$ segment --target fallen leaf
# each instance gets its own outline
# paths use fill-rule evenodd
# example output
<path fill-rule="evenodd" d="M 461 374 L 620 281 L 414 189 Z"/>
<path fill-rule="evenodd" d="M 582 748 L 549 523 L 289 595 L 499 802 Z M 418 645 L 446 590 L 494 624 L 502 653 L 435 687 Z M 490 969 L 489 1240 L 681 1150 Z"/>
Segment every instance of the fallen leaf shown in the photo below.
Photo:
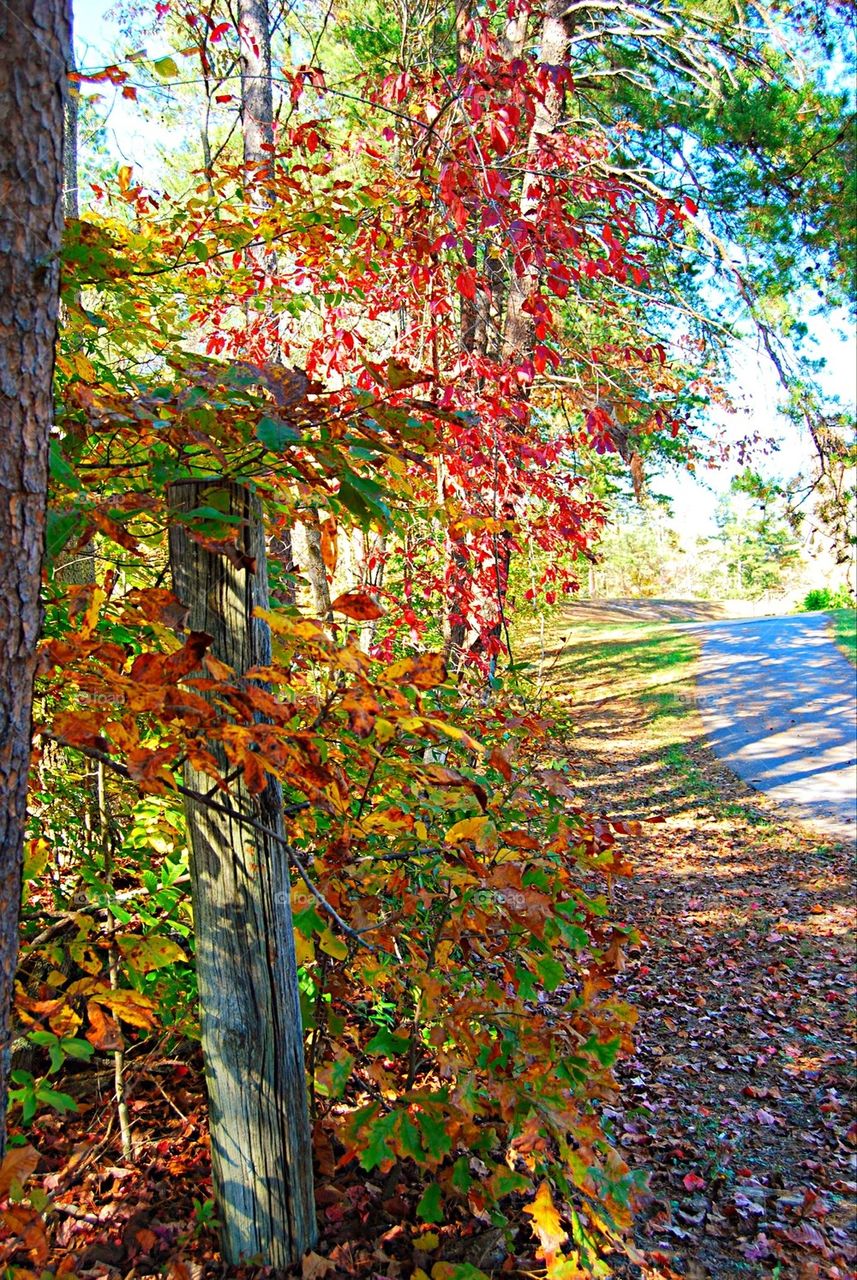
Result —
<path fill-rule="evenodd" d="M 37 1150 L 29 1143 L 23 1146 L 10 1148 L 7 1152 L 0 1166 L 0 1197 L 6 1196 L 14 1181 L 23 1185 L 35 1170 L 39 1162 L 40 1156 Z"/>
<path fill-rule="evenodd" d="M 330 1260 L 313 1251 L 309 1251 L 302 1259 L 301 1268 L 302 1280 L 319 1280 L 331 1271 L 336 1270 L 336 1265 Z"/>

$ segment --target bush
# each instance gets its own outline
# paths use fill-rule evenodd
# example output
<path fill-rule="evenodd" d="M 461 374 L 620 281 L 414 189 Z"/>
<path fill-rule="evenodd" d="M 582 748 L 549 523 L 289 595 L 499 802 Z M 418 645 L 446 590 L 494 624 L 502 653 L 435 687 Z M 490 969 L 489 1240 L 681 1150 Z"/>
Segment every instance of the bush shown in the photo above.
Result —
<path fill-rule="evenodd" d="M 815 611 L 855 607 L 855 599 L 848 587 L 842 586 L 835 589 L 825 588 L 811 590 L 805 597 L 801 606 L 801 611 Z"/>

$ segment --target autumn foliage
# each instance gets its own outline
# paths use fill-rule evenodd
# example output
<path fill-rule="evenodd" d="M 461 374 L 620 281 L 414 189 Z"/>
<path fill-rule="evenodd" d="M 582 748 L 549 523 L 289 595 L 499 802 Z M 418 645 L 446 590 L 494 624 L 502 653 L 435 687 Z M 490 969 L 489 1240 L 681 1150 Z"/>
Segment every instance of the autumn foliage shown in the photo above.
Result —
<path fill-rule="evenodd" d="M 180 780 L 186 761 L 210 778 L 209 803 L 226 805 L 236 777 L 255 795 L 274 777 L 283 790 L 317 1165 L 322 1187 L 355 1166 L 390 1185 L 404 1220 L 531 1230 L 531 1247 L 552 1277 L 599 1275 L 604 1248 L 622 1248 L 639 1184 L 601 1128 L 598 1104 L 613 1095 L 616 1056 L 629 1047 L 634 1014 L 611 990 L 629 931 L 610 921 L 606 885 L 629 870 L 622 846 L 628 826 L 581 811 L 570 770 L 566 714 L 538 700 L 509 665 L 510 580 L 521 560 L 539 559 L 529 595 L 574 591 L 605 519 L 590 483 L 592 457 L 617 454 L 638 482 L 652 450 L 689 454 L 681 400 L 700 367 L 668 353 L 644 314 L 653 261 L 680 254 L 693 200 L 648 194 L 623 178 L 616 137 L 572 111 L 576 90 L 568 66 L 545 63 L 532 45 L 510 48 L 505 27 L 524 13 L 513 4 L 504 18 L 490 6 L 461 11 L 454 54 L 330 85 L 319 60 L 277 69 L 284 102 L 269 160 L 251 172 L 228 144 L 196 166 L 188 183 L 149 180 L 126 165 L 94 182 L 83 216 L 67 225 L 48 540 L 47 614 L 39 679 L 36 754 L 17 1021 L 31 1064 L 14 1075 L 17 1120 L 26 1126 L 43 1107 L 75 1107 L 55 1077 L 96 1054 L 194 1041 L 195 991 Z M 260 496 L 269 542 L 271 665 L 237 674 L 210 652 L 211 636 L 187 629 L 187 607 L 168 588 L 169 484 L 186 478 L 240 481 Z M 162 3 L 156 9 L 176 56 L 79 72 L 80 85 L 109 84 L 132 102 L 149 83 L 203 83 L 209 109 L 237 110 L 229 80 L 240 34 L 220 10 Z M 215 499 L 184 518 L 190 538 L 250 574 L 239 529 Z M 289 534 L 314 526 L 333 599 L 326 617 L 308 601 Z M 28 1219 L 30 1257 L 45 1261 L 44 1230 Z M 520 342 L 509 341 L 509 294 L 517 290 Z M 567 103 L 562 128 L 544 124 L 550 102 Z"/>

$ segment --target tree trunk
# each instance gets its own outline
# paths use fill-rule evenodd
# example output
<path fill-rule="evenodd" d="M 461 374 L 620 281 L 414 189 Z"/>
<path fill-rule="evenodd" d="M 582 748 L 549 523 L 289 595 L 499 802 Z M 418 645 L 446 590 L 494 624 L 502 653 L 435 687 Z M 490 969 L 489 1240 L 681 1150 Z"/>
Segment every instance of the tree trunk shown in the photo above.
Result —
<path fill-rule="evenodd" d="M 564 85 L 554 83 L 547 88 L 543 99 L 538 101 L 528 144 L 520 207 L 522 221 L 532 220 L 537 212 L 537 192 L 541 184 L 535 160 L 545 138 L 556 131 L 560 123 L 565 96 Z M 532 354 L 534 328 L 532 318 L 523 308 L 538 282 L 538 269 L 527 265 L 519 272 L 513 262 L 504 329 L 503 358 L 522 361 Z M 539 59 L 542 66 L 555 69 L 565 66 L 568 58 L 571 20 L 563 15 L 568 0 L 551 0 L 542 25 Z"/>
<path fill-rule="evenodd" d="M 303 1045 L 291 911 L 288 860 L 281 845 L 234 820 L 189 799 L 186 810 L 192 857 L 191 875 L 202 1035 L 209 1099 L 214 1186 L 223 1221 L 222 1250 L 230 1266 L 259 1256 L 264 1264 L 279 1269 L 294 1264 L 315 1241 L 311 1145 L 304 1068 Z M 268 605 L 264 536 L 259 502 L 245 487 L 224 481 L 182 481 L 170 486 L 169 503 L 176 515 L 207 504 L 242 518 L 240 539 L 256 570 L 240 569 L 191 540 L 184 525 L 175 523 L 170 531 L 170 560 L 176 594 L 190 610 L 189 626 L 213 636 L 211 653 L 241 674 L 251 666 L 270 664 L 270 631 L 253 611 Z M 239 780 L 230 785 L 228 805 L 254 821 L 282 834 L 282 802 L 279 784 L 272 777 L 259 797 L 250 795 Z M 185 781 L 191 789 L 208 791 L 212 780 L 186 764 Z M 225 776 L 229 768 L 220 746 L 210 744 Z"/>
<path fill-rule="evenodd" d="M 32 695 L 36 648 L 41 624 L 40 585 L 44 545 L 49 431 L 52 417 L 52 383 L 59 295 L 59 251 L 62 231 L 63 119 L 69 49 L 69 12 L 64 0 L 9 0 L 0 7 L 0 798 L 0 1142 L 0 1158 L 5 1150 L 5 1121 L 10 1053 L 10 1016 L 18 943 L 22 856 L 31 737 Z"/>
<path fill-rule="evenodd" d="M 320 520 L 317 509 L 312 508 L 308 519 L 304 524 L 305 546 L 307 561 L 307 571 L 311 586 L 316 611 L 321 621 L 328 622 L 332 617 L 330 588 L 327 576 L 327 570 L 322 553 Z"/>

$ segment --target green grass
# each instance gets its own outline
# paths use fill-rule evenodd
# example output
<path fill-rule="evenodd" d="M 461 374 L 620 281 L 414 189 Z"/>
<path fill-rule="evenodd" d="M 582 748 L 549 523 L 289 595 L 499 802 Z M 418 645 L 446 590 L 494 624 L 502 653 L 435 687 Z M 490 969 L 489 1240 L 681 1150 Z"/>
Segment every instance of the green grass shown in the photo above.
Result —
<path fill-rule="evenodd" d="M 857 609 L 839 609 L 830 612 L 836 644 L 851 662 L 857 665 Z"/>
<path fill-rule="evenodd" d="M 541 663 L 534 657 L 532 639 L 527 646 L 531 674 L 535 676 L 540 666 L 542 679 L 548 681 L 554 691 L 571 697 L 577 703 L 590 704 L 609 699 L 632 698 L 642 703 L 650 720 L 679 718 L 692 708 L 698 642 L 693 636 L 664 623 L 612 621 L 600 622 L 580 621 L 567 614 L 555 621 L 545 634 L 545 653 Z"/>
<path fill-rule="evenodd" d="M 740 797 L 723 793 L 721 769 L 709 775 L 712 759 L 705 746 L 705 734 L 695 698 L 699 643 L 697 636 L 666 623 L 611 618 L 595 621 L 576 616 L 572 608 L 549 624 L 544 635 L 544 654 L 538 655 L 532 634 L 524 640 L 522 653 L 529 665 L 529 675 L 546 691 L 578 709 L 581 725 L 593 717 L 606 737 L 619 743 L 632 740 L 641 762 L 638 779 L 628 777 L 628 788 L 682 798 L 686 805 L 714 808 L 725 819 L 754 826 L 767 824 L 768 819 Z"/>

